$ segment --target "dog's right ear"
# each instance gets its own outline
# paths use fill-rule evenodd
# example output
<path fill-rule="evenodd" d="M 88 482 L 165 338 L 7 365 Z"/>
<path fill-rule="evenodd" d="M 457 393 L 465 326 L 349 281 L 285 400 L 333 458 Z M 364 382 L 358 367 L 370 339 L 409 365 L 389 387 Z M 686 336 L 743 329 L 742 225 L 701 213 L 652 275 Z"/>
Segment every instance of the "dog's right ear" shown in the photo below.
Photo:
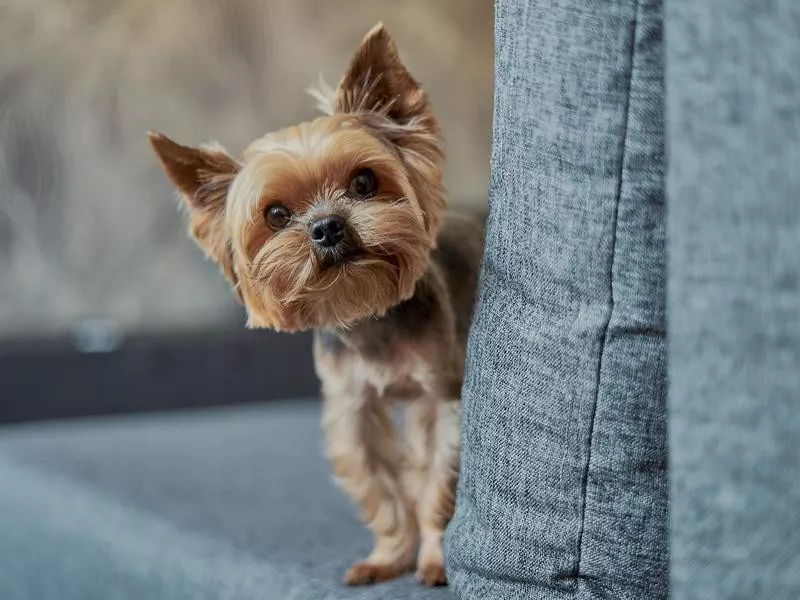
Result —
<path fill-rule="evenodd" d="M 157 155 L 166 174 L 184 199 L 190 211 L 218 211 L 223 208 L 229 187 L 238 169 L 238 163 L 219 146 L 207 146 L 193 147 L 180 145 L 162 134 L 151 132 L 148 135 L 151 146 Z"/>
<path fill-rule="evenodd" d="M 192 236 L 208 256 L 219 264 L 223 272 L 233 286 L 235 292 L 240 301 L 239 280 L 233 265 L 229 234 L 225 226 L 224 215 L 225 204 L 229 188 L 240 165 L 219 146 L 190 147 L 181 145 L 163 135 L 151 132 L 148 135 L 151 146 L 158 157 L 165 172 L 182 197 L 189 211 L 189 229 Z"/>

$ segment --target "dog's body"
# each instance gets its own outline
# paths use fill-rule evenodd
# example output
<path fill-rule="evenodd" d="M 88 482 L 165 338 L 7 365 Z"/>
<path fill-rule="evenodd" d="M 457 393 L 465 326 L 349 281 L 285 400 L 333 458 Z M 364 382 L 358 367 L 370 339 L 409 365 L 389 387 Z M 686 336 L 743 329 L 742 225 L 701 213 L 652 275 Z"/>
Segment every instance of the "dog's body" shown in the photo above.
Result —
<path fill-rule="evenodd" d="M 352 568 L 345 579 L 353 584 L 392 578 L 412 567 L 419 532 L 421 536 L 417 578 L 428 585 L 445 583 L 440 537 L 453 512 L 458 469 L 459 401 L 466 343 L 482 249 L 482 229 L 470 220 L 448 215 L 438 238 L 437 248 L 432 252 L 430 266 L 416 285 L 415 294 L 377 319 L 363 319 L 348 330 L 320 330 L 315 335 L 315 360 L 324 390 L 324 424 L 327 434 L 327 452 L 340 485 L 363 507 L 364 516 L 379 539 L 371 559 Z M 411 401 L 406 409 L 405 453 L 398 447 L 389 413 L 392 401 Z"/>
<path fill-rule="evenodd" d="M 219 265 L 247 310 L 249 326 L 288 331 L 315 329 L 314 357 L 323 388 L 326 447 L 337 481 L 359 505 L 377 540 L 370 556 L 350 569 L 344 579 L 352 585 L 390 579 L 413 569 L 418 545 L 417 576 L 427 586 L 446 583 L 441 545 L 443 532 L 453 512 L 458 465 L 459 400 L 466 344 L 482 250 L 482 228 L 466 218 L 442 215 L 446 201 L 441 180 L 442 155 L 438 139 L 438 126 L 422 89 L 404 68 L 386 31 L 379 25 L 367 35 L 336 90 L 315 93 L 327 116 L 256 139 L 238 161 L 216 145 L 191 148 L 152 133 L 151 142 L 169 177 L 180 191 L 189 210 L 191 235 Z M 405 445 L 396 438 L 390 409 L 395 400 L 407 401 Z"/>

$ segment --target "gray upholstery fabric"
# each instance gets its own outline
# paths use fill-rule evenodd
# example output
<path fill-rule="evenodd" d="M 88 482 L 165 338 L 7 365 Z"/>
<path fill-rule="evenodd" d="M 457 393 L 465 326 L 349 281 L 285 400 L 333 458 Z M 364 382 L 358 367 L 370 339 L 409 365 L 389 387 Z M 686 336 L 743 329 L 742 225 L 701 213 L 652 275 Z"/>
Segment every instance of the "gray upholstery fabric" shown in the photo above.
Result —
<path fill-rule="evenodd" d="M 474 599 L 634 598 L 652 600 L 666 599 L 668 582 L 663 128 L 663 79 L 660 1 L 517 0 L 496 2 L 496 94 L 489 223 L 480 297 L 471 337 L 463 399 L 462 473 L 456 516 L 446 536 L 449 573 L 458 598 Z"/>
<path fill-rule="evenodd" d="M 301 401 L 260 407 L 158 416 L 142 416 L 0 429 L 0 599 L 5 600 L 208 600 L 451 599 L 448 589 L 424 590 L 409 578 L 369 588 L 349 589 L 339 583 L 348 565 L 370 552 L 370 533 L 356 520 L 354 507 L 332 484 L 322 453 L 317 403 Z"/>
<path fill-rule="evenodd" d="M 795 0 L 669 0 L 666 11 L 669 177 L 670 287 L 670 420 L 672 503 L 673 597 L 677 600 L 795 600 L 800 598 L 800 262 L 800 2 Z"/>
<path fill-rule="evenodd" d="M 448 533 L 447 558 L 456 597 L 471 599 L 663 599 L 687 600 L 800 599 L 800 412 L 800 75 L 800 5 L 794 0 L 666 0 L 663 20 L 659 0 L 513 0 L 496 2 L 496 94 L 490 215 L 480 301 L 472 333 L 464 392 L 462 474 L 456 517 Z M 669 291 L 670 384 L 668 417 L 665 407 L 665 284 Z M 666 428 L 670 430 L 671 489 L 666 488 Z M 668 165 L 668 211 L 663 212 L 664 165 Z M 667 501 L 671 493 L 672 509 L 668 532 Z"/>

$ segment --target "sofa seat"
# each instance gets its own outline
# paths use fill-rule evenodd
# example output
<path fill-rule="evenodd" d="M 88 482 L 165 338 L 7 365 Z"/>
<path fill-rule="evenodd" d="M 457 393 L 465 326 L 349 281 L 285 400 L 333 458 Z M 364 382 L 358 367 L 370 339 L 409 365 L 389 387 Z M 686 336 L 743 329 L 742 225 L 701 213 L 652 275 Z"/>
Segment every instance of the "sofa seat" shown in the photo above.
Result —
<path fill-rule="evenodd" d="M 318 402 L 302 400 L 243 407 L 0 427 L 0 597 L 4 600 L 337 600 L 452 599 L 448 589 L 423 589 L 409 577 L 372 587 L 348 588 L 340 581 L 349 564 L 369 554 L 372 534 L 356 519 L 356 510 L 333 484 L 323 455 Z"/>

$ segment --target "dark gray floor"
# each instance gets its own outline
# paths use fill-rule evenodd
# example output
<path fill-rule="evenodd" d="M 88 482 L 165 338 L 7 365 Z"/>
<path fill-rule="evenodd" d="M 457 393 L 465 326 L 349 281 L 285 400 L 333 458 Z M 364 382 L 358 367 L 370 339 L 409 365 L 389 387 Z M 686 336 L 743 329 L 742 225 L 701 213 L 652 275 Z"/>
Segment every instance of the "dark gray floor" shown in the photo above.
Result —
<path fill-rule="evenodd" d="M 422 590 L 410 578 L 370 588 L 348 589 L 339 583 L 346 567 L 369 552 L 371 535 L 356 519 L 353 506 L 332 484 L 322 453 L 317 402 L 295 401 L 248 407 L 7 427 L 0 429 L 0 597 L 4 600 L 204 600 L 426 599 L 451 599 L 448 590 Z"/>

